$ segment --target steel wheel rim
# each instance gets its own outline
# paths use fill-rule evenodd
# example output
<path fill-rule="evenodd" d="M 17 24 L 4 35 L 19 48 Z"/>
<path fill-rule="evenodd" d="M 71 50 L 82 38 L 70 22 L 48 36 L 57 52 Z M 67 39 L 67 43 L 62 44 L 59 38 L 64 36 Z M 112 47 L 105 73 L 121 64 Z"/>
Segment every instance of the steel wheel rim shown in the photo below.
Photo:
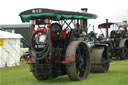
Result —
<path fill-rule="evenodd" d="M 85 50 L 82 46 L 81 44 L 77 46 L 79 47 L 77 48 L 75 58 L 76 56 L 75 60 L 76 64 L 75 63 L 76 67 L 77 73 L 79 77 L 80 78 L 82 78 L 80 79 L 84 78 L 87 65 L 86 62 L 86 58 L 83 56 L 86 56 L 86 51 Z M 83 52 L 84 50 L 85 52 Z"/>

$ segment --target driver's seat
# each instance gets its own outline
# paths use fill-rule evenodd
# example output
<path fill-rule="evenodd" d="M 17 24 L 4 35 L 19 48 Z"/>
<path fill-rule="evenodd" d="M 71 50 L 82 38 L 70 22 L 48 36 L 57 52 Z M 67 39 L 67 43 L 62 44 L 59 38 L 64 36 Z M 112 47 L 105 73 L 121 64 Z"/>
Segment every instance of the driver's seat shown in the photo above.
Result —
<path fill-rule="evenodd" d="M 52 23 L 51 26 L 51 36 L 53 40 L 64 39 L 65 39 L 67 35 L 67 31 L 66 30 L 62 30 L 62 26 L 60 24 L 56 23 Z"/>
<path fill-rule="evenodd" d="M 51 26 L 51 35 L 52 39 L 56 40 L 56 39 L 60 38 L 60 34 L 62 30 L 62 26 L 60 24 L 56 23 L 52 23 Z"/>
<path fill-rule="evenodd" d="M 117 33 L 115 31 L 111 31 L 110 36 L 110 38 L 116 38 L 117 37 Z"/>

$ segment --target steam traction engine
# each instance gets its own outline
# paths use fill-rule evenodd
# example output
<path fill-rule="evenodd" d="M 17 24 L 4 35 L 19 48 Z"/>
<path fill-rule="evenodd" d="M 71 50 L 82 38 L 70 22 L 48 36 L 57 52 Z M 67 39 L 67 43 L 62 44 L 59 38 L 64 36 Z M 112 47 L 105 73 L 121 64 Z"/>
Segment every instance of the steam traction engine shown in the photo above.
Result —
<path fill-rule="evenodd" d="M 44 9 L 38 8 L 40 9 L 33 9 L 25 11 L 20 13 L 21 20 L 24 22 L 31 22 L 32 26 L 31 36 L 30 40 L 29 51 L 32 61 L 30 67 L 31 71 L 37 80 L 45 80 L 52 79 L 58 76 L 68 74 L 69 78 L 72 80 L 83 80 L 87 78 L 90 71 L 90 67 L 92 70 L 92 72 L 104 72 L 108 71 L 109 67 L 109 63 L 107 54 L 106 45 L 95 44 L 91 45 L 86 34 L 87 34 L 87 19 L 95 19 L 97 16 L 93 14 L 83 12 L 79 12 L 65 11 L 48 9 Z M 92 68 L 91 65 L 90 56 L 91 54 L 92 64 Z M 97 51 L 99 55 L 95 55 L 97 54 Z M 106 55 L 105 56 L 105 57 L 102 56 Z M 104 65 L 108 64 L 107 65 L 107 66 Z"/>
<path fill-rule="evenodd" d="M 110 53 L 111 55 L 109 56 L 119 58 L 122 60 L 128 59 L 128 30 L 127 26 L 128 28 L 128 24 L 125 20 L 125 22 L 120 22 L 116 23 L 115 21 L 115 23 L 111 22 L 107 22 L 99 25 L 98 27 L 101 29 L 101 28 L 105 28 L 106 30 L 106 34 L 107 34 L 106 40 L 108 37 L 109 42 L 109 46 L 111 50 Z M 108 31 L 110 27 L 111 29 L 111 25 L 113 25 L 113 30 L 110 32 L 110 36 L 107 36 L 109 35 Z"/>

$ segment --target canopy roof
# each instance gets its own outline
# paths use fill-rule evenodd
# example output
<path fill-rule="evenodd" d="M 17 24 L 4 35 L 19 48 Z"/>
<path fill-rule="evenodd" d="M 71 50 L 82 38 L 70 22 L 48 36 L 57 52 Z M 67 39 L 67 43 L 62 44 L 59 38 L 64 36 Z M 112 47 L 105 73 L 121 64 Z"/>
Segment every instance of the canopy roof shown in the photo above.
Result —
<path fill-rule="evenodd" d="M 115 24 L 122 28 L 128 27 L 128 23 L 118 22 L 116 23 L 111 22 L 107 23 L 103 23 L 98 25 L 98 27 L 99 29 L 104 28 L 110 28 L 111 25 Z"/>
<path fill-rule="evenodd" d="M 29 22 L 30 20 L 39 19 L 45 19 L 49 17 L 49 18 L 53 20 L 57 20 L 58 22 L 58 20 L 69 19 L 93 19 L 97 18 L 97 15 L 88 13 L 80 12 L 65 11 L 59 10 L 48 9 L 42 8 L 35 8 L 37 9 L 32 9 L 21 12 L 20 15 L 22 22 Z"/>
<path fill-rule="evenodd" d="M 108 22 L 110 23 L 103 23 L 98 25 L 98 27 L 99 29 L 104 28 L 110 28 L 111 25 L 116 23 L 112 23 Z"/>

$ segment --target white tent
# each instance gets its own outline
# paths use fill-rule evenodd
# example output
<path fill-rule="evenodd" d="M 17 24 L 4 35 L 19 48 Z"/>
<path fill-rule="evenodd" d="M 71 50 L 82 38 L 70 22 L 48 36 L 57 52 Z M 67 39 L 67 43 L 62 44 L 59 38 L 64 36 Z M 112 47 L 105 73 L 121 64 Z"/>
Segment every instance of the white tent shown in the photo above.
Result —
<path fill-rule="evenodd" d="M 23 37 L 19 34 L 11 33 L 3 31 L 0 31 L 0 67 L 10 67 L 14 66 L 19 65 L 20 59 L 20 39 Z"/>

